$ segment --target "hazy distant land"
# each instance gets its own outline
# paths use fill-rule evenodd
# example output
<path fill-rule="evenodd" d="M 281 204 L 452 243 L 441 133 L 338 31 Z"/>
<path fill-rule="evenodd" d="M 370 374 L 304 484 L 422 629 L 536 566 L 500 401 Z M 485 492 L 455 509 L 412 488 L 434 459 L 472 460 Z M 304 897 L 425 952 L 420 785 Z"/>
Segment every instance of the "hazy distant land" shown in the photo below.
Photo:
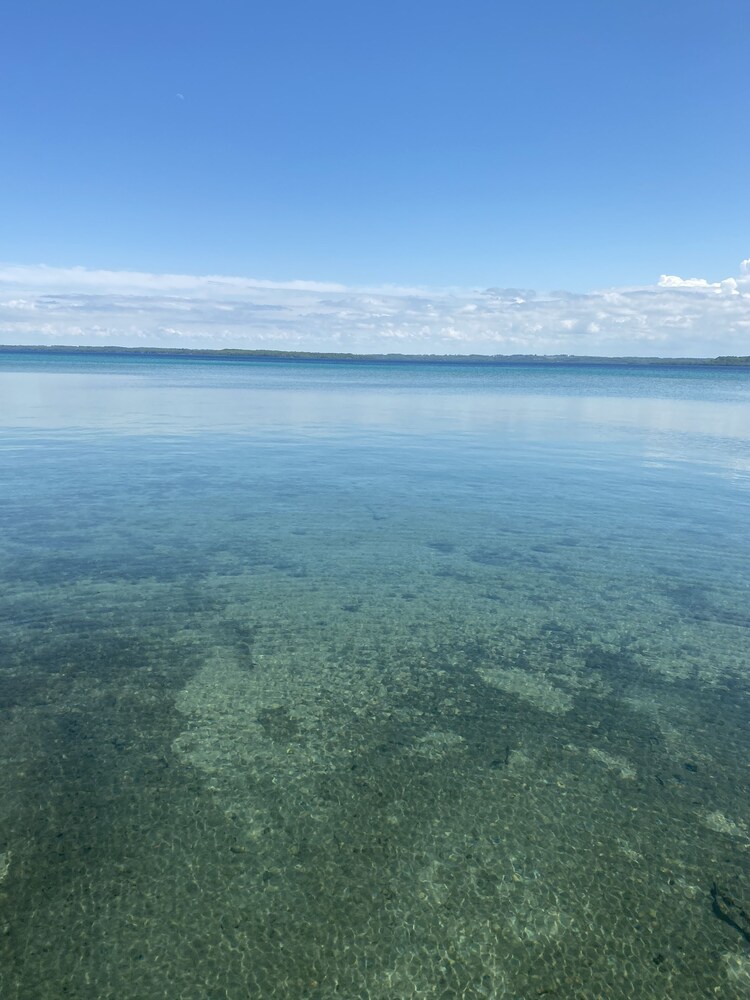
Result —
<path fill-rule="evenodd" d="M 223 358 L 257 360 L 275 360 L 377 362 L 387 363 L 412 362 L 440 364 L 505 365 L 515 364 L 562 365 L 592 365 L 695 366 L 750 367 L 750 356 L 723 356 L 712 358 L 612 357 L 597 356 L 516 354 L 506 355 L 365 354 L 320 352 L 228 349 L 201 349 L 104 346 L 24 345 L 0 345 L 0 353 L 24 353 L 62 355 L 123 355 L 192 358 Z"/>

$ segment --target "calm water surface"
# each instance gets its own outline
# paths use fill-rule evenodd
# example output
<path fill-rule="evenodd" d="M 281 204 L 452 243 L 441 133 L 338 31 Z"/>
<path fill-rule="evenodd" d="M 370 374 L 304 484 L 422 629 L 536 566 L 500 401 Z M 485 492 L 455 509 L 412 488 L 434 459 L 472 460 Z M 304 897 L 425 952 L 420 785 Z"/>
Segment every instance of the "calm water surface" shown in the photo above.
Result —
<path fill-rule="evenodd" d="M 401 998 L 745 998 L 750 983 L 750 372 L 726 369 L 549 368 L 300 363 L 17 356 L 0 357 L 0 989 L 3 1000 Z"/>

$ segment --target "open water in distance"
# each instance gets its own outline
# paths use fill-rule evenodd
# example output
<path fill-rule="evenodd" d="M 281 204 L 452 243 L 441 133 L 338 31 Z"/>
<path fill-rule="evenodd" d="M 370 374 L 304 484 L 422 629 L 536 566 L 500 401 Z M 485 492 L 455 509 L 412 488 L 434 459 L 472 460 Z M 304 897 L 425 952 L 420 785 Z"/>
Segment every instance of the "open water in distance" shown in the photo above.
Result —
<path fill-rule="evenodd" d="M 743 1000 L 750 994 L 750 373 L 741 370 L 598 367 L 572 369 L 18 356 L 0 360 L 0 994 L 4 1000 L 120 1000 L 501 998 Z"/>

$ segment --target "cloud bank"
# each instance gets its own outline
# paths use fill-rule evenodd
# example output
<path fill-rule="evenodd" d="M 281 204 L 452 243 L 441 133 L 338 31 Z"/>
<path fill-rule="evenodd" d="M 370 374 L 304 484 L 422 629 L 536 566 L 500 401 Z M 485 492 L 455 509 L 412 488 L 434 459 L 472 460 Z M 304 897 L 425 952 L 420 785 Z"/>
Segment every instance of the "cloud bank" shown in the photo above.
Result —
<path fill-rule="evenodd" d="M 666 356 L 750 355 L 750 259 L 743 261 L 736 275 L 718 281 L 665 275 L 652 285 L 611 288 L 584 293 L 546 292 L 512 288 L 473 290 L 388 287 L 360 288 L 314 281 L 271 281 L 229 276 L 199 276 L 32 266 L 0 266 L 0 342 L 7 344 L 103 345 L 296 350 L 370 353 L 507 354 L 511 353 Z"/>

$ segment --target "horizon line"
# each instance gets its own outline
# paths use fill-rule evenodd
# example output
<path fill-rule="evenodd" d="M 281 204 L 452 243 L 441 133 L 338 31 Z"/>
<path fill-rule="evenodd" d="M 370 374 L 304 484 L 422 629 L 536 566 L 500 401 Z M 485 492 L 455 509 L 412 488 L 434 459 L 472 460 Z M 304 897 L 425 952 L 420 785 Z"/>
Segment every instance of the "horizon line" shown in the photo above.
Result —
<path fill-rule="evenodd" d="M 532 354 L 527 353 L 505 354 L 463 354 L 365 353 L 233 348 L 192 348 L 174 347 L 64 344 L 36 345 L 0 344 L 0 352 L 67 354 L 86 353 L 152 355 L 185 357 L 190 356 L 211 358 L 229 357 L 288 360 L 406 361 L 438 362 L 442 363 L 468 361 L 476 363 L 508 362 L 517 363 L 526 361 L 538 364 L 596 362 L 654 364 L 709 364 L 715 366 L 750 366 L 750 356 L 724 355 L 713 357 L 686 357 L 620 355 Z"/>

